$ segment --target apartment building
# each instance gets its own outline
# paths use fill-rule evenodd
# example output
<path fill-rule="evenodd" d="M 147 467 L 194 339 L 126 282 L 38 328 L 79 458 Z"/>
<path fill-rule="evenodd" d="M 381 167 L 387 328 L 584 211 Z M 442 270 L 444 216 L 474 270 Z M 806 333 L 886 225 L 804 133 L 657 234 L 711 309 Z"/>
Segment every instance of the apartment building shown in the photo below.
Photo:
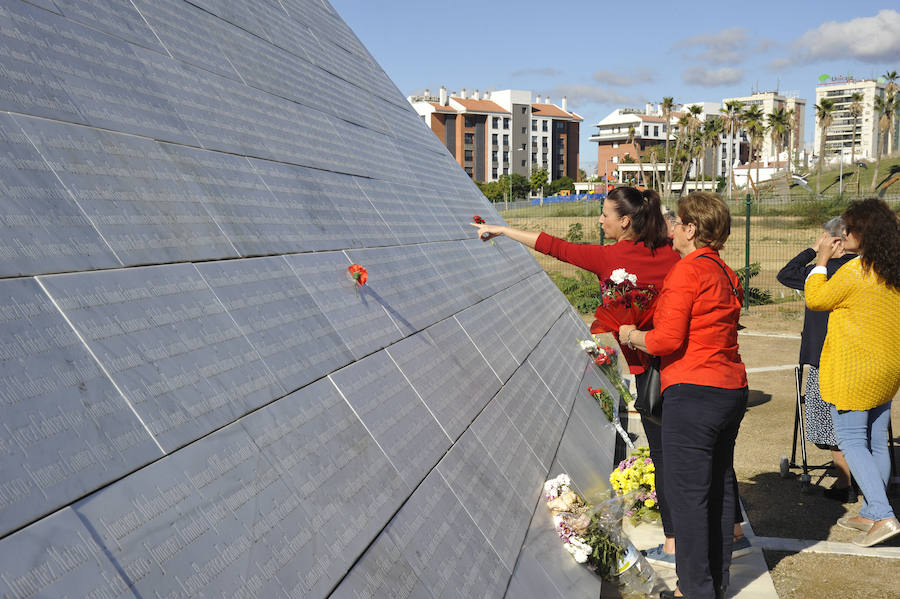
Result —
<path fill-rule="evenodd" d="M 830 158 L 842 155 L 845 160 L 849 160 L 852 152 L 858 158 L 874 159 L 879 138 L 878 123 L 880 116 L 874 111 L 875 98 L 885 94 L 885 84 L 874 80 L 859 80 L 849 77 L 834 77 L 816 86 L 816 105 L 825 97 L 835 101 L 835 109 L 832 115 L 833 122 L 825 132 L 825 157 Z M 862 113 L 856 120 L 855 128 L 850 108 L 853 103 L 852 96 L 855 92 L 861 93 L 863 97 L 861 101 Z M 814 152 L 819 153 L 822 133 L 817 122 L 815 130 Z M 893 137 L 895 147 L 898 140 L 897 129 Z M 898 126 L 898 119 L 894 119 L 894 125 Z M 882 152 L 885 147 L 882 137 Z"/>
<path fill-rule="evenodd" d="M 781 146 L 781 156 L 778 155 L 778 145 L 768 133 L 764 136 L 759 157 L 765 163 L 788 160 L 790 155 L 803 150 L 803 143 L 805 131 L 806 105 L 806 100 L 792 95 L 782 95 L 777 92 L 766 91 L 768 92 L 757 92 L 747 96 L 728 98 L 723 99 L 721 105 L 723 109 L 727 102 L 739 101 L 745 110 L 752 106 L 760 106 L 764 115 L 771 114 L 777 107 L 792 111 L 794 132 L 793 136 L 786 136 Z M 723 140 L 722 154 L 727 153 L 727 146 Z M 741 133 L 746 143 L 746 133 Z M 764 117 L 763 123 L 767 124 L 768 120 Z"/>
<path fill-rule="evenodd" d="M 482 93 L 476 90 L 470 93 L 464 88 L 457 92 L 449 92 L 442 86 L 437 96 L 432 96 L 427 89 L 422 96 L 409 96 L 410 103 L 469 176 L 475 181 L 497 181 L 500 176 L 512 173 L 529 176 L 533 167 L 546 169 L 551 180 L 567 176 L 577 181 L 578 173 L 580 124 L 584 119 L 573 112 L 568 111 L 566 97 L 562 98 L 561 107 L 551 103 L 549 98 L 533 97 L 532 92 L 524 90 L 502 90 Z"/>
<path fill-rule="evenodd" d="M 688 107 L 695 104 L 701 107 L 700 120 L 704 120 L 718 113 L 719 104 L 707 102 L 698 102 L 682 105 L 677 105 L 671 113 L 668 124 L 662 114 L 661 106 L 647 103 L 643 109 L 635 108 L 618 108 L 596 124 L 597 132 L 588 139 L 598 144 L 598 172 L 602 175 L 608 174 L 611 180 L 633 183 L 637 180 L 637 167 L 620 165 L 633 162 L 651 146 L 659 146 L 658 164 L 649 164 L 645 156 L 643 167 L 646 177 L 650 176 L 650 172 L 656 170 L 658 175 L 664 171 L 665 154 L 663 149 L 668 131 L 670 142 L 670 151 L 674 154 L 676 146 L 675 140 L 678 130 L 678 122 Z M 715 170 L 715 160 L 711 157 L 714 153 L 709 151 L 702 162 L 708 176 Z M 634 141 L 629 141 L 630 131 L 634 129 Z M 700 167 L 698 163 L 691 168 Z"/>

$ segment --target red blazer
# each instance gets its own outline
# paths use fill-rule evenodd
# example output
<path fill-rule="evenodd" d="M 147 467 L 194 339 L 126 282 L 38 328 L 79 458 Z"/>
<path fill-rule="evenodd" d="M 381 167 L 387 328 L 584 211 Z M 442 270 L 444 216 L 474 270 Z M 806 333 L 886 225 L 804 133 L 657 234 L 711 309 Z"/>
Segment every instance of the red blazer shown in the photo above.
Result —
<path fill-rule="evenodd" d="M 636 275 L 638 286 L 654 285 L 657 289 L 661 289 L 666 276 L 674 265 L 680 260 L 679 254 L 672 249 L 671 245 L 665 245 L 652 251 L 641 242 L 621 241 L 611 245 L 583 244 L 575 244 L 541 232 L 535 244 L 535 250 L 594 273 L 600 281 L 607 279 L 615 269 L 624 268 L 630 273 Z M 632 374 L 638 374 L 644 371 L 639 352 L 635 351 L 623 345 L 622 352 Z"/>
<path fill-rule="evenodd" d="M 691 252 L 673 267 L 663 284 L 654 315 L 654 328 L 646 333 L 645 344 L 651 354 L 661 356 L 661 385 L 663 390 L 674 384 L 687 383 L 729 389 L 738 389 L 747 385 L 746 372 L 738 351 L 737 328 L 743 292 L 736 274 L 725 264 L 726 273 L 713 260 L 699 257 L 707 254 L 719 264 L 725 265 L 715 250 L 705 247 Z M 733 294 L 732 285 L 738 290 L 739 298 Z"/>

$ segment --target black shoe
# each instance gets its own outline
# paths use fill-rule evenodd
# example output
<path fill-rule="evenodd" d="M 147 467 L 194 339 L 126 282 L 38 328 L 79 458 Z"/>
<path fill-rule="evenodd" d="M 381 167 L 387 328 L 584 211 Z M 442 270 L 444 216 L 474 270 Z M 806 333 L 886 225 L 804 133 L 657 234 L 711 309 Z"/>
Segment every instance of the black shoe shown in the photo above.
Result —
<path fill-rule="evenodd" d="M 659 599 L 683 599 L 683 597 L 675 595 L 675 590 L 662 590 L 659 594 Z"/>

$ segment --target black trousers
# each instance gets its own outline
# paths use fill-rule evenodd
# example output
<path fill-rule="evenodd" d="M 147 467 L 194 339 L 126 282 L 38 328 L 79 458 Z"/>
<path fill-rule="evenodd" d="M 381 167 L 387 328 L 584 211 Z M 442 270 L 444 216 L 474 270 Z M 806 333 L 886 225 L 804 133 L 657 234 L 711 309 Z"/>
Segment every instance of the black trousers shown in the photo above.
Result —
<path fill-rule="evenodd" d="M 737 498 L 735 491 L 733 461 L 735 439 L 747 405 L 748 389 L 726 389 L 690 384 L 678 384 L 666 388 L 663 408 L 662 443 L 665 459 L 665 497 L 672 515 L 676 542 L 676 568 L 681 592 L 690 599 L 715 599 L 717 589 L 728 585 L 733 528 Z"/>

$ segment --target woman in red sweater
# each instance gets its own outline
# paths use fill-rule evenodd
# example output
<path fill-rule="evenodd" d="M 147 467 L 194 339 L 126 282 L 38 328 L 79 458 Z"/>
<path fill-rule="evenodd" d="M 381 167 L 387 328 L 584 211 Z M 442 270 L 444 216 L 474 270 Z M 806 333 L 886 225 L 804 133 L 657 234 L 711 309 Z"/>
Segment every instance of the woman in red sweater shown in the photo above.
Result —
<path fill-rule="evenodd" d="M 613 190 L 604 201 L 600 222 L 605 236 L 617 242 L 609 245 L 571 243 L 545 233 L 527 232 L 504 226 L 473 224 L 484 241 L 502 234 L 538 251 L 579 267 L 596 275 L 600 281 L 607 279 L 615 269 L 622 268 L 635 275 L 639 286 L 652 285 L 659 289 L 671 268 L 679 261 L 680 257 L 670 244 L 667 225 L 662 214 L 659 195 L 653 190 L 642 191 L 629 187 L 620 187 Z M 641 414 L 641 418 L 657 473 L 656 488 L 663 526 L 667 539 L 674 536 L 671 515 L 665 498 L 661 427 Z M 640 362 L 639 353 L 623 345 L 623 355 L 627 362 L 631 373 L 638 377 L 643 376 L 644 369 Z"/>
<path fill-rule="evenodd" d="M 663 598 L 687 596 L 691 599 L 723 598 L 729 577 L 736 496 L 733 481 L 733 459 L 735 439 L 748 402 L 747 376 L 738 351 L 737 331 L 743 293 L 737 276 L 717 255 L 730 234 L 730 214 L 724 202 L 715 193 L 693 192 L 679 202 L 672 246 L 684 257 L 667 275 L 657 303 L 653 330 L 639 332 L 633 325 L 620 326 L 619 339 L 651 354 L 661 356 L 661 386 L 664 394 L 662 435 L 666 464 L 665 472 L 666 500 L 674 519 L 678 589 L 659 594 Z"/>

